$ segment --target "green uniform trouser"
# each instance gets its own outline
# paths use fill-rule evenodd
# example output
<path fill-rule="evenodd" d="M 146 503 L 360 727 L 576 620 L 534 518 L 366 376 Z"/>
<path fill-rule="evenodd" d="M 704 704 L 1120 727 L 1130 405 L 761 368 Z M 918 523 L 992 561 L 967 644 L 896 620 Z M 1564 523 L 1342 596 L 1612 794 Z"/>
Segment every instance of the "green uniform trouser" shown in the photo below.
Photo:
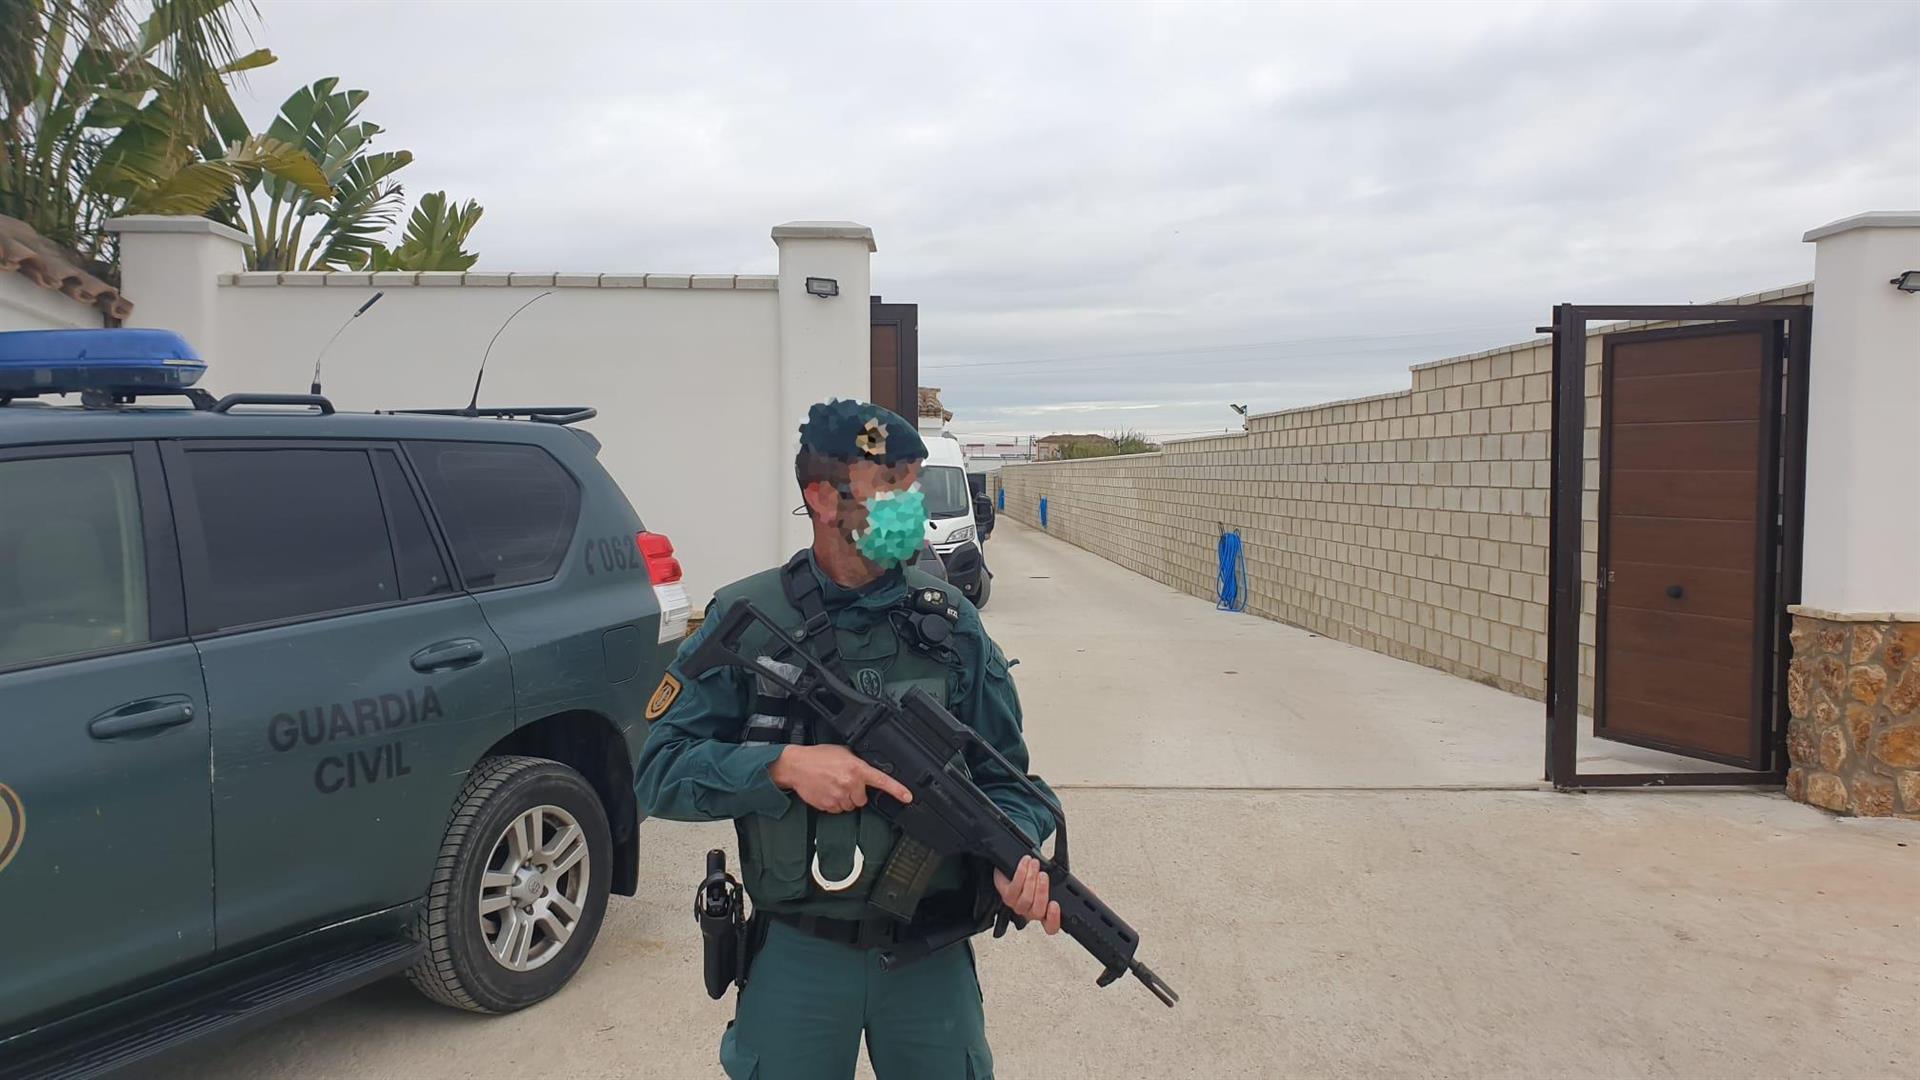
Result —
<path fill-rule="evenodd" d="M 740 993 L 736 1015 L 721 1042 L 720 1061 L 731 1080 L 849 1080 L 854 1074 L 860 1037 L 864 1030 L 869 1058 L 878 1080 L 992 1080 L 992 1060 L 985 1038 L 982 1000 L 969 941 L 948 947 L 891 972 L 880 971 L 876 950 L 862 950 L 815 938 L 775 921 Z"/>

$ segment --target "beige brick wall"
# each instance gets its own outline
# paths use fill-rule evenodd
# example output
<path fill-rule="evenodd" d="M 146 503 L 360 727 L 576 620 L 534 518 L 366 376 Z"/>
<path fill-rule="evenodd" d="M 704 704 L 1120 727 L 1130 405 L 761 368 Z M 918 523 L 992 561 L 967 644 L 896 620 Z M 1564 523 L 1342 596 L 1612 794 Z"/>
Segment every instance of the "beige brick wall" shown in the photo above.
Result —
<path fill-rule="evenodd" d="M 1151 578 L 1210 600 L 1218 595 L 1217 542 L 1224 529 L 1239 529 L 1243 544 L 1249 612 L 1536 698 L 1544 696 L 1548 591 L 1550 346 L 1544 339 L 1415 367 L 1409 391 L 1251 417 L 1244 433 L 1177 442 L 1157 454 L 1008 466 L 999 472 L 1009 516 L 1038 527 L 1038 498 L 1048 497 L 1048 532 Z M 1591 700 L 1601 337 L 1588 338 L 1586 467 L 1583 542 L 1582 697 Z M 1731 302 L 1805 303 L 1811 292 L 1804 285 Z"/>

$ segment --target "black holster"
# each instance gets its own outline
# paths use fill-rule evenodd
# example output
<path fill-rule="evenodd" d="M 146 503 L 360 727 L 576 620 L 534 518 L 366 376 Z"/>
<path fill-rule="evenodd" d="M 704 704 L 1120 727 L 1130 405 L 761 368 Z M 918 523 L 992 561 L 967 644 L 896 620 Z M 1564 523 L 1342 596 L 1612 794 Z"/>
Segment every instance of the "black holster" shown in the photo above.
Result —
<path fill-rule="evenodd" d="M 756 925 L 760 920 L 749 921 L 746 915 L 741 885 L 727 871 L 724 850 L 714 849 L 707 854 L 706 874 L 696 892 L 694 911 L 703 939 L 703 979 L 710 998 L 717 1000 L 732 986 L 743 986 L 757 946 L 764 937 L 764 928 Z"/>

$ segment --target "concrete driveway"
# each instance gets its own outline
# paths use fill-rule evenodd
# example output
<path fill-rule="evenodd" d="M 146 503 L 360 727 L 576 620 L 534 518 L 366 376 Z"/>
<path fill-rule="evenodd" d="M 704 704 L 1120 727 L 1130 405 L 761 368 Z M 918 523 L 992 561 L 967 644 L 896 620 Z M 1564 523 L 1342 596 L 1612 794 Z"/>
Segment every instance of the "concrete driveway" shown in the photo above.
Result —
<path fill-rule="evenodd" d="M 1064 788 L 1078 872 L 1143 933 L 1142 954 L 1184 997 L 1169 1011 L 1131 981 L 1096 990 L 1092 962 L 1070 940 L 1034 935 L 981 943 L 981 969 L 1000 1078 L 1367 1076 L 1915 1077 L 1920 1068 L 1920 829 L 1908 822 L 1839 820 L 1771 794 L 1618 792 L 1580 797 L 1536 790 L 1541 720 L 1537 704 L 1267 622 L 1223 613 L 1004 520 L 988 550 L 997 575 L 987 623 L 1015 658 L 1037 769 Z M 456 1014 L 415 998 L 405 985 L 378 986 L 177 1064 L 177 1080 L 268 1077 L 718 1077 L 714 1048 L 731 1009 L 700 991 L 689 891 L 705 847 L 731 843 L 727 827 L 648 822 L 640 896 L 614 902 L 594 955 L 570 989 L 536 1009 L 497 1019 Z"/>

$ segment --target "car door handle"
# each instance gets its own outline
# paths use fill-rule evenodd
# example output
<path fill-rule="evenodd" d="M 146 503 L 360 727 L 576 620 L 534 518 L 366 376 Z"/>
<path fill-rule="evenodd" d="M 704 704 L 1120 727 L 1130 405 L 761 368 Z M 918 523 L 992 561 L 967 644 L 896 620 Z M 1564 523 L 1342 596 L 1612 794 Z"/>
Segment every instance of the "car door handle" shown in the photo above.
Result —
<path fill-rule="evenodd" d="M 172 697 L 131 703 L 94 718 L 88 725 L 89 736 L 99 740 L 111 739 L 137 733 L 163 729 L 190 722 L 195 717 L 192 702 L 184 697 Z"/>
<path fill-rule="evenodd" d="M 416 671 L 427 673 L 469 665 L 482 659 L 485 655 L 483 646 L 476 639 L 466 638 L 437 643 L 422 649 L 411 656 L 410 663 Z"/>

